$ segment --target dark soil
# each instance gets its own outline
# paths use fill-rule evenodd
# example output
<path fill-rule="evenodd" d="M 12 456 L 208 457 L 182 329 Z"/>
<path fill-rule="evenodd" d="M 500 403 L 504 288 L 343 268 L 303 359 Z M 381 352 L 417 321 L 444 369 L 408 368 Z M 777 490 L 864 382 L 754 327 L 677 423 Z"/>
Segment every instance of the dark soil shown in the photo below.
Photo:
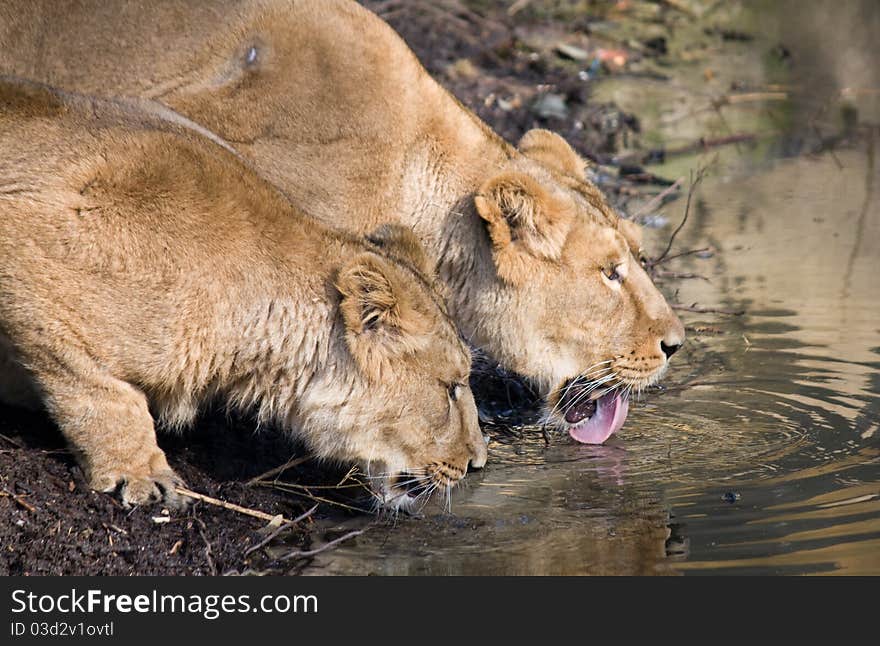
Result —
<path fill-rule="evenodd" d="M 510 0 L 440 0 L 361 0 L 361 4 L 379 14 L 404 38 L 431 74 L 505 139 L 515 143 L 528 130 L 535 127 L 548 128 L 562 135 L 585 157 L 604 162 L 640 130 L 636 116 L 621 112 L 615 105 L 588 103 L 590 78 L 583 77 L 584 68 L 590 65 L 589 61 L 575 62 L 551 53 L 537 51 L 527 44 L 530 34 L 548 34 L 562 42 L 590 33 L 590 23 L 601 16 L 582 13 L 584 9 L 567 11 L 561 2 L 535 2 L 526 10 L 513 16 L 508 15 Z M 541 108 L 542 100 L 551 95 L 561 99 L 565 115 Z M 550 10 L 555 4 L 563 7 Z"/>
<path fill-rule="evenodd" d="M 183 510 L 166 510 L 160 505 L 125 510 L 115 496 L 91 491 L 57 429 L 45 415 L 5 407 L 0 412 L 0 575 L 79 574 L 212 574 L 245 570 L 256 562 L 265 568 L 267 560 L 258 553 L 246 560 L 244 552 L 263 537 L 257 532 L 266 522 L 197 501 Z M 160 434 L 159 439 L 172 465 L 191 489 L 253 509 L 292 518 L 311 505 L 305 500 L 244 484 L 247 480 L 287 460 L 297 450 L 276 433 L 253 434 L 243 422 L 229 421 L 221 416 L 210 416 L 183 436 Z M 306 530 L 296 535 L 285 535 L 289 545 L 309 544 Z M 153 519 L 168 516 L 168 522 Z"/>
<path fill-rule="evenodd" d="M 272 561 L 262 548 L 246 558 L 247 549 L 263 539 L 266 522 L 198 501 L 181 512 L 160 507 L 124 509 L 114 496 L 90 491 L 57 429 L 45 415 L 0 407 L 0 575 L 91 574 L 119 575 L 218 574 L 251 570 L 295 572 L 307 563 L 302 561 Z M 510 2 L 432 2 L 417 0 L 367 0 L 363 4 L 379 12 L 401 33 L 432 74 L 509 141 L 515 141 L 531 127 L 549 127 L 566 137 L 583 155 L 603 160 L 615 151 L 621 139 L 639 130 L 636 119 L 611 107 L 588 104 L 588 83 L 574 68 L 553 64 L 522 47 L 517 34 L 523 24 L 542 27 L 560 22 L 526 12 L 515 21 L 505 14 Z M 193 490 L 246 507 L 293 518 L 312 506 L 308 493 L 301 496 L 246 484 L 249 479 L 286 462 L 299 450 L 271 430 L 256 434 L 250 422 L 211 414 L 182 436 L 160 434 L 159 441 L 173 467 Z M 486 361 L 474 385 L 488 416 L 496 419 L 487 430 L 495 429 L 505 440 L 504 419 L 524 409 L 534 410 L 535 399 L 526 386 Z M 284 473 L 285 480 L 309 485 L 338 482 L 342 474 L 307 462 Z M 286 549 L 311 546 L 310 522 L 350 513 L 323 503 L 313 517 L 283 537 Z M 547 95 L 562 97 L 566 115 L 545 115 L 534 108 Z M 587 17 L 576 23 L 565 23 L 564 30 L 587 29 Z"/>

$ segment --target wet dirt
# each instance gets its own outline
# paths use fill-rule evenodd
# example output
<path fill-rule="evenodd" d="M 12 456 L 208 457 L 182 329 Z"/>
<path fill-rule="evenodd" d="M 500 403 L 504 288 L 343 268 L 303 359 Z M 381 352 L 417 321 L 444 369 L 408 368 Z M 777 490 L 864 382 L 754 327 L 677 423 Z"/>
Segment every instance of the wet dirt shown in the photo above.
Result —
<path fill-rule="evenodd" d="M 268 523 L 197 501 L 183 510 L 165 509 L 162 505 L 125 509 L 113 495 L 91 491 L 56 427 L 43 415 L 4 406 L 0 415 L 0 575 L 64 575 L 68 574 L 145 575 L 189 574 L 204 575 L 247 571 L 254 564 L 265 570 L 268 561 L 262 553 L 246 555 L 247 550 L 263 538 L 260 531 Z M 276 434 L 254 435 L 253 426 L 215 413 L 184 435 L 159 434 L 160 444 L 167 453 L 171 464 L 193 490 L 270 514 L 293 518 L 309 506 L 305 501 L 246 484 L 249 479 L 283 462 L 298 449 Z M 309 546 L 308 524 L 286 534 L 291 547 Z M 295 562 L 284 565 L 283 571 L 298 569 Z"/>

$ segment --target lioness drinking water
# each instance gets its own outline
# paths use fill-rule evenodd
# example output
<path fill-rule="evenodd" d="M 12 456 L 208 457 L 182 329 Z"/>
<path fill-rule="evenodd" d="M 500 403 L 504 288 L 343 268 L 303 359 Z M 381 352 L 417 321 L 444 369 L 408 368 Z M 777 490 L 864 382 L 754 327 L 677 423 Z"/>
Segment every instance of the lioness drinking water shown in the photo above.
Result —
<path fill-rule="evenodd" d="M 130 106 L 59 93 L 41 86 L 0 78 L 0 336 L 37 385 L 48 410 L 79 457 L 92 487 L 106 492 L 120 486 L 123 502 L 140 503 L 161 497 L 175 503 L 177 479 L 157 445 L 152 414 L 172 428 L 190 424 L 203 402 L 222 396 L 233 406 L 256 410 L 258 421 L 275 423 L 295 433 L 321 459 L 359 463 L 376 478 L 376 494 L 382 503 L 398 508 L 437 487 L 451 487 L 487 457 L 468 380 L 471 356 L 423 273 L 424 257 L 408 231 L 390 226 L 375 234 L 376 245 L 336 232 L 299 213 L 275 188 L 248 170 L 233 154 L 197 134 Z"/>
<path fill-rule="evenodd" d="M 548 400 L 549 418 L 581 441 L 602 442 L 623 424 L 627 413 L 627 391 L 655 383 L 684 339 L 684 328 L 632 254 L 640 246 L 638 227 L 619 219 L 584 173 L 585 163 L 562 138 L 544 130 L 532 130 L 514 147 L 503 140 L 430 77 L 400 37 L 382 20 L 350 0 L 158 0 L 149 3 L 94 0 L 24 0 L 0 4 L 0 70 L 85 92 L 136 96 L 161 102 L 223 139 L 309 215 L 362 234 L 385 222 L 403 223 L 418 235 L 446 288 L 448 309 L 467 339 L 509 368 L 527 377 Z"/>

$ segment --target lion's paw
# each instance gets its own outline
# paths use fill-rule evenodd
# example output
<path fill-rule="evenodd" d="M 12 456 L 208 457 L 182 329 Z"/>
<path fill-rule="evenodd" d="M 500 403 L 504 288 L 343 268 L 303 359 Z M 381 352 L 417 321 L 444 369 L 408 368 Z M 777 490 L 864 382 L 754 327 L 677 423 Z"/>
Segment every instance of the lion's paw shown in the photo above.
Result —
<path fill-rule="evenodd" d="M 158 470 L 135 470 L 127 469 L 93 474 L 90 483 L 93 489 L 104 492 L 117 492 L 122 502 L 125 507 L 150 504 L 160 502 L 172 508 L 181 508 L 186 506 L 186 499 L 177 493 L 177 488 L 183 485 L 182 479 L 169 468 Z"/>

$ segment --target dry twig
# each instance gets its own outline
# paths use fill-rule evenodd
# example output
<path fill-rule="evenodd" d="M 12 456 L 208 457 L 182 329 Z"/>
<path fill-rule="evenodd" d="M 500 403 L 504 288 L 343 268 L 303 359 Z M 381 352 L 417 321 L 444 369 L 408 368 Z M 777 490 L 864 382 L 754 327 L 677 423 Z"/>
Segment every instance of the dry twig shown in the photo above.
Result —
<path fill-rule="evenodd" d="M 709 278 L 703 275 L 695 273 L 684 273 L 668 271 L 657 271 L 655 275 L 660 278 L 683 279 L 699 279 L 708 282 L 712 282 Z"/>
<path fill-rule="evenodd" d="M 212 575 L 217 576 L 218 572 L 216 565 L 213 559 L 211 544 L 205 533 L 205 524 L 200 518 L 194 518 L 198 528 L 199 533 L 205 545 L 205 556 Z"/>
<path fill-rule="evenodd" d="M 740 316 L 745 314 L 745 310 L 735 310 L 723 308 L 708 308 L 699 306 L 695 303 L 691 305 L 687 305 L 679 303 L 671 303 L 670 307 L 675 310 L 685 311 L 699 313 L 714 313 L 735 316 Z"/>
<path fill-rule="evenodd" d="M 679 11 L 687 15 L 692 18 L 696 18 L 697 14 L 690 7 L 686 5 L 680 0 L 660 0 L 661 4 L 665 5 L 671 8 Z"/>
<path fill-rule="evenodd" d="M 273 531 L 264 539 L 247 550 L 244 555 L 245 558 L 255 551 L 265 546 L 275 538 L 283 531 L 311 516 L 320 505 L 316 504 L 304 513 L 287 523 L 284 523 Z"/>
<path fill-rule="evenodd" d="M 3 434 L 0 434 L 0 439 L 4 440 L 17 448 L 24 448 L 23 444 L 18 441 Z"/>
<path fill-rule="evenodd" d="M 714 249 L 710 247 L 705 247 L 703 248 L 689 250 L 667 256 L 663 259 L 663 263 L 667 262 L 673 259 L 690 255 L 701 254 L 709 254 L 704 257 L 710 257 L 714 253 Z M 653 263 L 653 265 L 660 264 L 658 263 Z"/>
<path fill-rule="evenodd" d="M 734 144 L 754 142 L 757 138 L 756 134 L 749 133 L 739 133 L 717 138 L 708 138 L 702 137 L 691 143 L 674 148 L 668 148 L 664 152 L 667 157 L 688 154 L 699 151 Z"/>
<path fill-rule="evenodd" d="M 312 494 L 308 487 L 292 483 L 280 482 L 259 482 L 257 486 L 262 486 L 274 488 L 306 498 L 317 503 L 321 502 L 360 513 L 371 513 L 370 511 L 328 498 Z M 323 489 L 354 488 L 358 486 L 365 486 L 364 485 L 344 485 L 343 487 L 327 486 L 319 487 Z"/>
<path fill-rule="evenodd" d="M 20 494 L 15 494 L 4 488 L 0 491 L 0 496 L 4 496 L 9 497 L 17 504 L 29 512 L 34 513 L 37 511 L 37 508 L 32 505 L 24 500 L 24 495 Z"/>
<path fill-rule="evenodd" d="M 253 486 L 270 478 L 281 475 L 286 470 L 300 465 L 309 460 L 312 456 L 301 456 L 299 457 L 292 458 L 285 463 L 253 478 L 247 482 L 247 486 Z"/>
<path fill-rule="evenodd" d="M 649 260 L 648 264 L 652 268 L 662 263 L 669 253 L 676 237 L 685 225 L 688 220 L 693 193 L 705 175 L 708 168 L 704 166 L 697 170 L 696 177 L 691 170 L 690 185 L 688 192 L 684 215 L 682 221 L 673 232 L 665 250 L 656 258 Z"/>
<path fill-rule="evenodd" d="M 232 511 L 264 520 L 268 522 L 273 520 L 279 516 L 244 507 L 218 499 L 180 487 L 176 487 L 176 492 L 180 495 L 197 500 Z M 282 523 L 289 522 L 281 516 Z"/>
<path fill-rule="evenodd" d="M 281 561 L 290 560 L 296 558 L 308 558 L 324 552 L 341 543 L 363 533 L 366 530 L 355 530 L 327 543 L 319 548 L 312 550 L 295 550 L 288 553 L 277 560 Z"/>
<path fill-rule="evenodd" d="M 507 14 L 512 17 L 528 6 L 532 0 L 517 0 L 507 9 Z"/>
<path fill-rule="evenodd" d="M 660 207 L 665 199 L 667 197 L 678 190 L 684 182 L 685 177 L 680 177 L 671 185 L 667 187 L 661 192 L 655 196 L 631 216 L 633 220 L 650 213 Z"/>
<path fill-rule="evenodd" d="M 783 101 L 788 100 L 789 96 L 787 92 L 750 92 L 752 93 L 732 94 L 726 95 L 717 100 L 716 105 L 732 105 L 746 103 L 766 101 Z"/>

